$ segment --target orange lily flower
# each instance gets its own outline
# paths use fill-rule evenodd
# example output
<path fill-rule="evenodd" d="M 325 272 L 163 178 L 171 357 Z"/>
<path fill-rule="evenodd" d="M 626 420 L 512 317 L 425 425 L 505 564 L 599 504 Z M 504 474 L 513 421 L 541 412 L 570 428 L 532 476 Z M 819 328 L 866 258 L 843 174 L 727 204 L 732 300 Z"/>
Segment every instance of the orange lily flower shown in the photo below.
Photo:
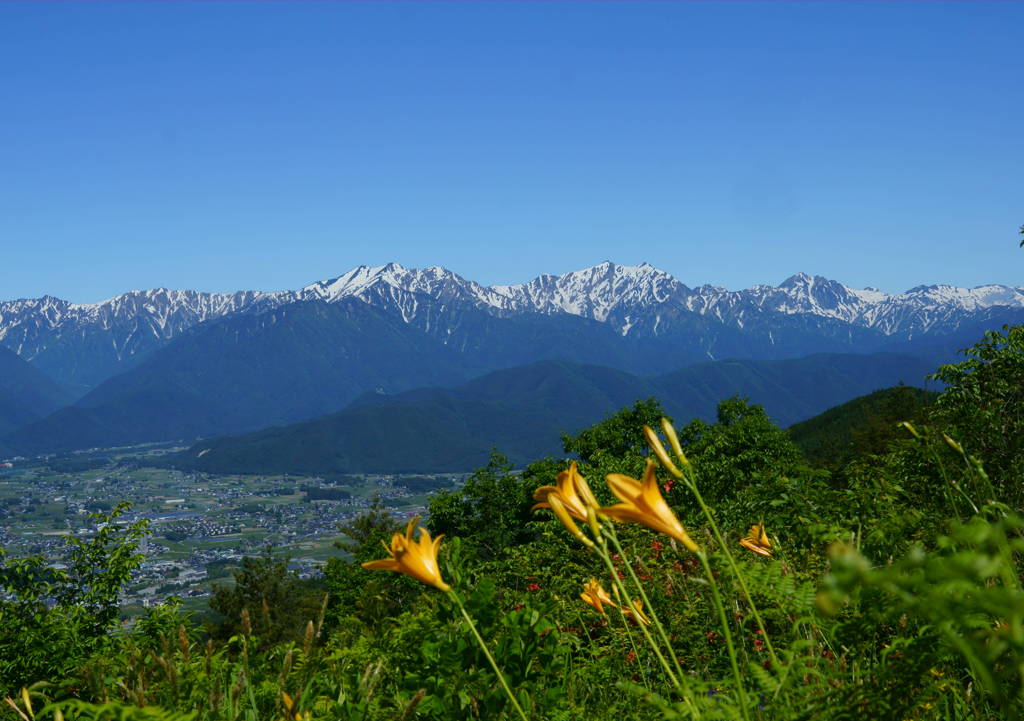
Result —
<path fill-rule="evenodd" d="M 548 485 L 539 487 L 534 491 L 534 500 L 541 501 L 532 507 L 532 511 L 544 508 L 551 508 L 550 501 L 550 495 L 556 495 L 569 514 L 574 518 L 581 521 L 587 521 L 586 506 L 598 507 L 598 504 L 585 478 L 579 474 L 575 460 L 568 470 L 560 472 L 557 477 L 555 486 Z"/>
<path fill-rule="evenodd" d="M 644 612 L 642 600 L 634 599 L 629 607 L 622 607 L 622 611 L 627 617 L 631 618 L 639 624 L 646 626 L 650 626 L 651 622 Z"/>
<path fill-rule="evenodd" d="M 419 540 L 412 540 L 413 531 L 421 517 L 417 516 L 409 521 L 405 534 L 394 533 L 389 550 L 391 558 L 366 562 L 361 565 L 368 570 L 387 570 L 402 573 L 421 582 L 446 592 L 451 590 L 450 586 L 442 580 L 437 560 L 437 554 L 443 534 L 432 540 L 428 531 L 421 527 Z"/>
<path fill-rule="evenodd" d="M 603 615 L 605 615 L 603 605 L 618 606 L 612 600 L 596 578 L 591 578 L 589 582 L 584 586 L 584 592 L 579 596 L 583 601 L 594 608 Z"/>
<path fill-rule="evenodd" d="M 539 487 L 535 490 L 534 499 L 538 501 L 531 510 L 546 508 L 550 508 L 571 534 L 587 546 L 592 548 L 593 542 L 583 534 L 573 520 L 587 521 L 587 507 L 597 508 L 598 504 L 584 477 L 579 474 L 576 463 L 572 462 L 569 469 L 559 473 L 554 486 L 548 485 Z"/>
<path fill-rule="evenodd" d="M 642 482 L 622 474 L 608 474 L 606 478 L 609 487 L 621 503 L 601 508 L 599 512 L 616 521 L 638 523 L 677 540 L 692 552 L 699 552 L 700 548 L 691 538 L 663 498 L 655 476 L 655 463 L 648 459 Z"/>
<path fill-rule="evenodd" d="M 747 536 L 739 541 L 740 545 L 757 554 L 763 556 L 768 557 L 772 557 L 771 543 L 766 533 L 762 524 L 755 524 L 751 528 Z"/>

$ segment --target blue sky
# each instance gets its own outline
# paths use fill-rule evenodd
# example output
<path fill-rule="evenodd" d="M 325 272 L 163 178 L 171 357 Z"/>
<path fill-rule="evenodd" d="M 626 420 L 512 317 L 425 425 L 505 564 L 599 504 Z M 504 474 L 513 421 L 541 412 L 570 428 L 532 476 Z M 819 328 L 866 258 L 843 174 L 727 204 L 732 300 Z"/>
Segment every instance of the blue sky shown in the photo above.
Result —
<path fill-rule="evenodd" d="M 798 270 L 895 293 L 923 283 L 1024 285 L 1016 231 L 1024 219 L 1024 66 L 1020 53 L 1024 3 L 550 3 L 1 3 L 0 20 L 0 299 L 52 295 L 88 303 L 134 288 L 165 287 L 217 291 L 296 288 L 362 264 L 442 265 L 485 284 L 518 282 L 611 260 L 625 265 L 648 261 L 690 285 L 711 283 L 732 288 L 779 282 Z"/>

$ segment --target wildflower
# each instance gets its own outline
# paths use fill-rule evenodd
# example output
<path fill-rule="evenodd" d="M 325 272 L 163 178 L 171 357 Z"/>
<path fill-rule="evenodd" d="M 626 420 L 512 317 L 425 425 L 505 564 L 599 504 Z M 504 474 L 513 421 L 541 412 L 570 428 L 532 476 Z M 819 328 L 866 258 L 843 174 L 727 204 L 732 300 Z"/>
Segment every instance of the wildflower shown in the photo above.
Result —
<path fill-rule="evenodd" d="M 963 453 L 963 449 L 961 445 L 955 440 L 948 435 L 943 432 L 942 436 L 947 445 L 955 451 L 959 453 Z"/>
<path fill-rule="evenodd" d="M 643 603 L 638 599 L 633 599 L 630 606 L 621 608 L 626 617 L 630 618 L 640 625 L 651 626 L 651 621 L 646 615 L 643 610 Z"/>
<path fill-rule="evenodd" d="M 655 464 L 648 460 L 642 483 L 628 476 L 620 474 L 608 474 L 606 478 L 609 487 L 621 503 L 599 509 L 601 513 L 619 522 L 635 522 L 676 539 L 692 552 L 699 552 L 700 548 L 690 537 L 662 496 L 655 475 Z"/>
<path fill-rule="evenodd" d="M 643 432 L 649 446 L 663 466 L 673 475 L 677 477 L 682 477 L 682 474 L 669 457 L 661 441 L 653 429 L 644 424 Z"/>
<path fill-rule="evenodd" d="M 572 462 L 569 469 L 558 474 L 555 487 L 550 485 L 538 487 L 534 493 L 534 500 L 540 501 L 531 509 L 551 508 L 550 497 L 555 495 L 570 515 L 578 521 L 587 521 L 586 506 L 598 507 L 597 501 L 590 489 L 586 480 L 578 471 L 576 462 Z"/>
<path fill-rule="evenodd" d="M 653 429 L 645 425 L 643 429 L 644 436 L 653 452 L 664 467 L 676 478 L 682 478 L 683 474 L 676 465 L 669 457 L 661 440 Z M 661 422 L 662 430 L 674 455 L 683 467 L 690 468 L 690 463 L 683 451 L 674 427 L 667 418 L 662 417 Z M 670 485 L 666 492 L 671 489 Z"/>
<path fill-rule="evenodd" d="M 539 486 L 534 493 L 534 499 L 538 501 L 531 509 L 536 510 L 549 507 L 570 533 L 586 546 L 593 547 L 593 542 L 582 533 L 573 519 L 584 521 L 588 520 L 587 507 L 596 508 L 598 504 L 584 477 L 578 473 L 577 466 L 574 461 L 568 470 L 558 474 L 555 486 Z"/>
<path fill-rule="evenodd" d="M 751 527 L 747 537 L 741 539 L 739 543 L 745 548 L 761 556 L 772 557 L 771 543 L 764 529 L 763 524 L 756 524 Z"/>
<path fill-rule="evenodd" d="M 919 439 L 922 437 L 913 425 L 906 421 L 904 421 L 897 424 L 897 426 L 905 428 L 908 431 L 916 438 Z"/>
<path fill-rule="evenodd" d="M 451 590 L 449 585 L 442 580 L 437 560 L 437 553 L 443 534 L 432 541 L 429 532 L 421 527 L 418 541 L 413 540 L 412 533 L 420 517 L 415 517 L 409 521 L 404 536 L 398 532 L 393 535 L 389 551 L 391 558 L 366 562 L 361 565 L 368 570 L 387 570 L 399 572 L 446 592 Z"/>
<path fill-rule="evenodd" d="M 664 545 L 659 540 L 655 540 L 651 542 L 651 547 L 654 552 L 653 558 L 657 559 L 661 559 L 661 553 L 664 547 Z"/>
<path fill-rule="evenodd" d="M 584 592 L 579 596 L 583 601 L 594 608 L 603 615 L 606 615 L 603 606 L 607 605 L 615 607 L 616 605 L 596 578 L 591 578 L 589 582 L 584 586 Z"/>
<path fill-rule="evenodd" d="M 528 592 L 535 592 L 540 590 L 542 588 L 536 583 L 530 583 L 524 588 Z"/>

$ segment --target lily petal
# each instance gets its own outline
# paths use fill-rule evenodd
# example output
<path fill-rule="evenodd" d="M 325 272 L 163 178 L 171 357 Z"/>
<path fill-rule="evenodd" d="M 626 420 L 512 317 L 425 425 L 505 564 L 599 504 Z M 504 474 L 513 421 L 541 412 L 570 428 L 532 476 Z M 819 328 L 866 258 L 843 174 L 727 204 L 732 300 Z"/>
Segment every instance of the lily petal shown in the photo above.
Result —
<path fill-rule="evenodd" d="M 643 483 L 622 474 L 608 474 L 606 480 L 611 491 L 622 502 L 612 506 L 601 508 L 600 512 L 614 520 L 638 523 L 677 540 L 693 552 L 699 552 L 700 548 L 691 538 L 663 498 L 655 474 L 655 466 L 653 461 L 648 460 L 645 470 Z"/>

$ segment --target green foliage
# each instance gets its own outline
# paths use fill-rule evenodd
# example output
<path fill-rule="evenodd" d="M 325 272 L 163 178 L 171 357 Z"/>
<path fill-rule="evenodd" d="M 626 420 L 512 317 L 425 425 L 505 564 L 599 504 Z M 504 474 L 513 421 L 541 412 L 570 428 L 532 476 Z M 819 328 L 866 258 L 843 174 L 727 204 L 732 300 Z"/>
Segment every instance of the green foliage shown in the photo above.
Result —
<path fill-rule="evenodd" d="M 813 418 L 789 427 L 788 431 L 792 439 L 813 466 L 836 472 L 855 459 L 868 454 L 883 454 L 895 440 L 906 439 L 906 432 L 896 426 L 903 421 L 919 424 L 924 418 L 924 412 L 939 394 L 910 386 L 899 385 L 860 397 L 829 410 Z"/>
<path fill-rule="evenodd" d="M 220 616 L 219 622 L 210 625 L 209 632 L 214 639 L 226 640 L 241 633 L 247 623 L 251 632 L 256 634 L 263 643 L 274 644 L 301 638 L 306 623 L 319 615 L 324 594 L 302 583 L 297 574 L 289 571 L 287 559 L 275 559 L 268 548 L 257 557 L 244 557 L 241 568 L 233 573 L 234 585 L 216 585 L 209 607 Z"/>
<path fill-rule="evenodd" d="M 369 509 L 355 518 L 352 522 L 339 525 L 339 529 L 351 540 L 335 542 L 337 547 L 349 553 L 355 562 L 362 562 L 372 560 L 380 556 L 382 545 L 387 546 L 392 534 L 398 531 L 400 526 L 387 509 L 379 495 L 372 499 Z"/>
<path fill-rule="evenodd" d="M 948 670 L 933 672 L 940 676 L 950 673 L 964 674 L 1009 718 L 1019 718 L 1024 711 L 1024 597 L 1017 558 L 1024 549 L 1024 516 L 1006 512 L 1005 506 L 990 506 L 964 523 L 953 522 L 947 534 L 933 538 L 934 551 L 917 545 L 890 566 L 876 568 L 851 546 L 837 546 L 832 553 L 832 571 L 826 576 L 820 604 L 826 612 L 842 612 L 836 635 L 860 646 L 873 637 L 877 641 L 887 628 L 914 630 L 928 645 L 941 644 L 945 651 L 937 655 L 917 648 L 912 670 L 918 677 L 913 685 L 922 686 L 925 674 L 940 665 Z M 901 653 L 908 659 L 914 649 L 912 645 Z"/>
<path fill-rule="evenodd" d="M 706 500 L 712 505 L 732 500 L 743 489 L 773 478 L 797 472 L 803 466 L 803 456 L 788 435 L 771 421 L 761 406 L 748 404 L 746 400 L 734 397 L 718 404 L 717 423 L 711 425 L 696 419 L 679 430 L 679 439 L 687 456 L 699 470 L 701 488 Z"/>
<path fill-rule="evenodd" d="M 981 342 L 963 351 L 968 358 L 960 363 L 941 366 L 932 377 L 946 383 L 947 387 L 937 401 L 932 421 L 959 441 L 969 454 L 983 460 L 986 470 L 993 482 L 999 499 L 1020 508 L 1024 501 L 1024 485 L 1019 481 L 1024 475 L 1024 326 L 1004 327 L 1002 332 L 988 331 Z"/>
<path fill-rule="evenodd" d="M 337 547 L 347 552 L 348 558 L 330 558 L 324 570 L 325 586 L 330 598 L 330 625 L 338 625 L 346 622 L 346 617 L 357 619 L 368 629 L 378 628 L 387 619 L 398 615 L 418 592 L 414 582 L 397 574 L 381 574 L 363 569 L 360 563 L 384 557 L 392 535 L 400 530 L 400 526 L 387 509 L 380 497 L 374 497 L 368 510 L 349 523 L 338 526 L 351 540 L 335 542 Z"/>
<path fill-rule="evenodd" d="M 545 459 L 518 471 L 498 452 L 457 491 L 437 494 L 430 501 L 430 530 L 447 534 L 439 564 L 503 672 L 499 678 L 452 597 L 397 573 L 367 572 L 359 563 L 382 557 L 399 525 L 380 500 L 343 528 L 349 539 L 324 571 L 332 605 L 324 621 L 321 594 L 303 586 L 270 553 L 245 561 L 232 588 L 221 587 L 211 603 L 225 618 L 209 639 L 174 602 L 148 611 L 129 632 L 110 635 L 117 593 L 133 556 L 122 526 L 106 524 L 96 542 L 73 542 L 67 570 L 52 568 L 43 559 L 3 560 L 4 601 L 0 602 L 0 664 L 19 654 L 20 676 L 3 676 L 8 695 L 34 680 L 52 681 L 31 690 L 37 718 L 49 720 L 58 704 L 68 719 L 335 719 L 357 721 L 518 718 L 501 685 L 502 677 L 531 720 L 692 719 L 779 721 L 891 719 L 895 721 L 1008 721 L 1024 716 L 1024 517 L 1020 513 L 1020 389 L 1024 387 L 1021 328 L 987 335 L 962 364 L 942 367 L 936 375 L 948 388 L 930 408 L 917 390 L 897 387 L 856 401 L 787 434 L 759 406 L 735 397 L 718 403 L 715 422 L 692 421 L 678 431 L 693 476 L 658 470 L 657 485 L 703 551 L 698 555 L 640 525 L 615 525 L 614 548 L 603 557 L 577 542 L 548 511 L 531 513 L 533 489 L 552 482 L 568 461 Z M 662 407 L 652 400 L 637 402 L 563 441 L 603 505 L 613 501 L 602 477 L 612 472 L 639 477 L 650 454 L 642 441 L 641 425 L 658 426 Z M 581 601 L 580 593 L 590 578 L 629 596 L 643 589 L 646 612 L 659 621 L 649 643 L 638 621 L 608 605 L 603 614 Z M 754 523 L 764 523 L 771 556 L 755 555 L 738 543 Z M 677 661 L 682 683 L 669 680 Z M 818 467 L 809 467 L 797 439 Z M 55 661 L 52 648 L 70 649 Z"/>
<path fill-rule="evenodd" d="M 137 551 L 138 543 L 148 532 L 148 521 L 142 520 L 123 525 L 116 520 L 127 510 L 127 504 L 118 504 L 110 513 L 92 515 L 98 531 L 89 539 L 69 538 L 66 566 L 59 567 L 38 556 L 24 559 L 10 559 L 0 550 L 0 653 L 0 695 L 11 694 L 18 688 L 37 681 L 62 679 L 90 654 L 103 647 L 108 641 L 107 635 L 116 625 L 119 608 L 118 596 L 143 558 Z"/>
<path fill-rule="evenodd" d="M 503 553 L 508 547 L 529 541 L 533 534 L 528 527 L 534 484 L 538 471 L 536 466 L 522 474 L 513 471 L 512 465 L 506 457 L 494 450 L 488 464 L 472 473 L 461 490 L 435 494 L 429 502 L 429 526 L 432 533 L 477 539 L 479 552 L 483 558 L 493 558 Z"/>

